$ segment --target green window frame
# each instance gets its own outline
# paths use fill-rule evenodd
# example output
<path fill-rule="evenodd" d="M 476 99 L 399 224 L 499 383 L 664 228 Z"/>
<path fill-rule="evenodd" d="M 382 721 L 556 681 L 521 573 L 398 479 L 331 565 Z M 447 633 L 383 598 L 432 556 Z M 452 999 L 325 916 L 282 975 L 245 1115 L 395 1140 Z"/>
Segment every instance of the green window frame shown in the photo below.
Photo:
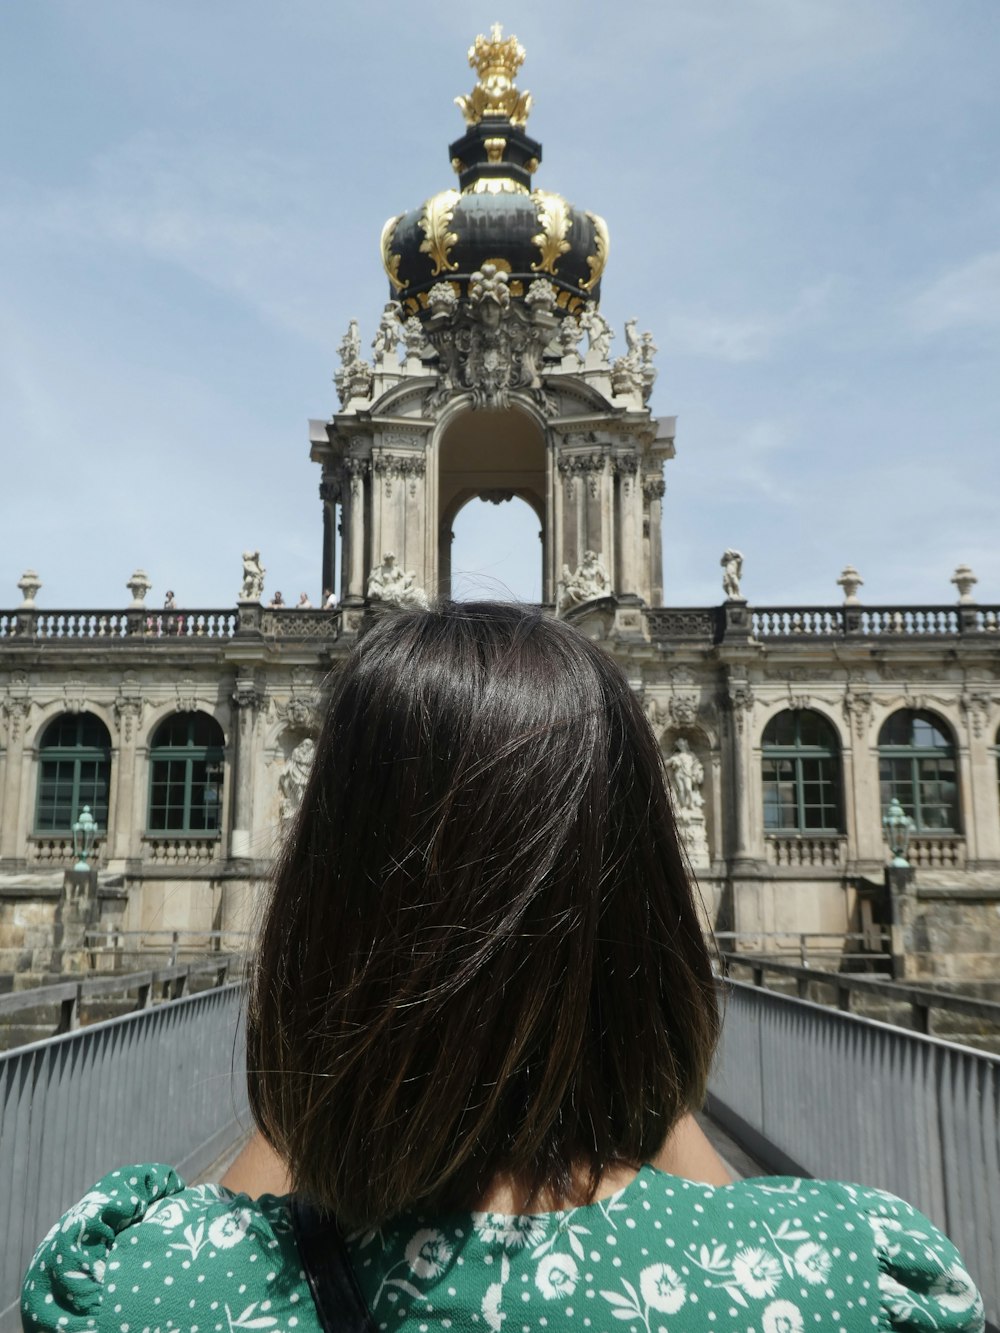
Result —
<path fill-rule="evenodd" d="M 764 833 L 780 834 L 835 835 L 843 833 L 843 814 L 840 743 L 834 726 L 818 712 L 806 709 L 788 709 L 778 714 L 769 721 L 761 736 Z"/>
<path fill-rule="evenodd" d="M 880 797 L 884 811 L 894 797 L 913 820 L 917 833 L 956 833 L 960 832 L 958 777 L 954 743 L 948 726 L 942 719 L 924 710 L 900 709 L 885 720 L 879 734 L 879 759 Z"/>
<path fill-rule="evenodd" d="M 39 766 L 34 828 L 36 834 L 69 833 L 84 806 L 88 806 L 100 830 L 107 832 L 111 770 L 111 738 L 107 727 L 94 713 L 62 713 L 46 726 L 38 742 Z"/>
<path fill-rule="evenodd" d="M 150 777 L 147 831 L 152 834 L 185 834 L 217 836 L 221 829 L 224 755 L 224 738 L 221 728 L 215 719 L 201 711 L 167 717 L 157 728 L 150 743 Z"/>

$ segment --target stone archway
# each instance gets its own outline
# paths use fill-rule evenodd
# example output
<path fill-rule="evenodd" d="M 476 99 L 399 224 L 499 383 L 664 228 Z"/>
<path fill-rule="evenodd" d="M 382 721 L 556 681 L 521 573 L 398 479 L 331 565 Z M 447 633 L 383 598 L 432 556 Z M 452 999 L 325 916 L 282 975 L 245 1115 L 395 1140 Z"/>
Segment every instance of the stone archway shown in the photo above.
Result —
<path fill-rule="evenodd" d="M 549 487 L 546 443 L 542 429 L 529 414 L 512 407 L 503 411 L 467 410 L 454 417 L 443 430 L 438 446 L 438 593 L 444 597 L 451 594 L 453 525 L 456 515 L 473 497 L 500 503 L 515 496 L 527 502 L 537 515 L 542 533 L 542 601 L 550 600 L 548 497 Z"/>

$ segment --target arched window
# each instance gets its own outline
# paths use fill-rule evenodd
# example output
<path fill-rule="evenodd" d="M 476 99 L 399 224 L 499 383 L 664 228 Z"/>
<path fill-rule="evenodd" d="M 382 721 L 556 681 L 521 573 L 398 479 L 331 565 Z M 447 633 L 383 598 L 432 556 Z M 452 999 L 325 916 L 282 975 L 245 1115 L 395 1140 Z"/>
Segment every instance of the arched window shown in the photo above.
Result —
<path fill-rule="evenodd" d="M 221 828 L 221 809 L 224 737 L 220 725 L 212 718 L 200 711 L 169 717 L 158 726 L 151 741 L 150 756 L 150 775 L 149 832 L 214 833 Z"/>
<path fill-rule="evenodd" d="M 62 714 L 47 725 L 39 742 L 40 767 L 35 824 L 37 833 L 68 832 L 86 804 L 102 832 L 107 830 L 111 763 L 111 740 L 107 727 L 93 713 Z"/>
<path fill-rule="evenodd" d="M 835 729 L 823 716 L 810 709 L 784 710 L 769 721 L 763 733 L 762 753 L 764 827 L 766 832 L 838 833 L 842 831 L 840 747 Z"/>
<path fill-rule="evenodd" d="M 883 811 L 894 796 L 915 823 L 917 831 L 958 832 L 959 826 L 957 774 L 953 742 L 942 720 L 925 711 L 902 709 L 891 715 L 884 723 L 879 734 L 880 792 Z"/>

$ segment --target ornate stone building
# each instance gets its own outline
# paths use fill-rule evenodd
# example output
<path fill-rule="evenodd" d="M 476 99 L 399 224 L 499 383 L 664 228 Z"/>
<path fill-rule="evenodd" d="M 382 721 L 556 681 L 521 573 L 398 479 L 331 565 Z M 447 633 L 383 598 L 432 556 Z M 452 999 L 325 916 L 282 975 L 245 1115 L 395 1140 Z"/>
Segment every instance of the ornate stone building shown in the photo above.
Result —
<path fill-rule="evenodd" d="M 99 820 L 100 893 L 91 916 L 136 929 L 229 929 L 248 921 L 256 888 L 308 772 L 326 676 L 350 647 L 374 601 L 419 604 L 450 591 L 452 526 L 464 504 L 524 499 L 539 518 L 543 603 L 577 624 L 622 663 L 662 743 L 683 834 L 714 924 L 743 933 L 857 930 L 865 881 L 881 881 L 886 855 L 881 818 L 894 795 L 914 821 L 909 858 L 918 869 L 909 945 L 917 971 L 986 976 L 1000 950 L 1000 810 L 997 763 L 1000 716 L 1000 608 L 976 604 L 972 572 L 957 570 L 955 604 L 868 608 L 859 601 L 860 576 L 844 570 L 842 604 L 823 607 L 751 607 L 741 594 L 742 555 L 722 554 L 722 603 L 712 607 L 662 607 L 663 465 L 674 456 L 675 419 L 651 415 L 655 345 L 630 322 L 623 355 L 610 357 L 612 334 L 598 307 L 610 238 L 602 218 L 532 184 L 543 150 L 525 129 L 531 99 L 513 83 L 524 52 L 496 29 L 469 52 L 480 78 L 462 105 L 467 129 L 449 150 L 457 184 L 387 222 L 380 243 L 390 291 L 368 358 L 354 319 L 340 346 L 339 411 L 310 423 L 311 455 L 321 469 L 323 587 L 338 591 L 327 609 L 265 608 L 260 553 L 248 551 L 236 610 L 149 609 L 147 579 L 137 570 L 126 609 L 68 613 L 38 608 L 36 575 L 24 575 L 20 608 L 0 614 L 0 973 L 28 965 L 24 904 L 54 896 L 71 853 L 70 826 L 86 803 Z"/>

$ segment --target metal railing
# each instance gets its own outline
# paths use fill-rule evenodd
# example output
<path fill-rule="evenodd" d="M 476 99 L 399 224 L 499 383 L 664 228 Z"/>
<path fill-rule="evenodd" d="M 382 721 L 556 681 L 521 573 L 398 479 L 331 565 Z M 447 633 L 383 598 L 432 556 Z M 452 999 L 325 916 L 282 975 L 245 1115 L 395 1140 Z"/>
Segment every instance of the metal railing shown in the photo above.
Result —
<path fill-rule="evenodd" d="M 221 987 L 243 968 L 243 955 L 221 955 L 210 961 L 175 963 L 154 969 L 94 977 L 88 976 L 42 986 L 30 987 L 0 995 L 0 1024 L 25 1011 L 52 1010 L 54 1035 L 73 1031 L 80 1027 L 81 1009 L 86 1001 L 112 996 L 129 997 L 134 992 L 133 1008 L 137 1011 L 146 1010 L 156 1003 L 180 998 L 188 991 L 193 980 L 201 980 L 211 986 Z"/>
<path fill-rule="evenodd" d="M 17 1309 L 21 1279 L 37 1243 L 57 1218 L 103 1175 L 123 1164 L 162 1162 L 174 1166 L 183 1179 L 205 1171 L 240 1138 L 249 1124 L 244 1077 L 245 1059 L 241 1007 L 243 987 L 228 985 L 0 1055 L 0 1296 L 0 1333 L 20 1328 Z"/>
<path fill-rule="evenodd" d="M 932 1033 L 933 1010 L 965 1017 L 988 1025 L 1000 1035 L 1000 1003 L 971 996 L 948 993 L 893 980 L 828 971 L 809 966 L 805 960 L 799 965 L 772 958 L 743 953 L 722 953 L 720 957 L 728 971 L 735 967 L 750 970 L 752 986 L 764 988 L 768 974 L 794 979 L 799 999 L 815 998 L 817 988 L 829 988 L 838 1009 L 849 1013 L 857 1000 L 866 997 L 874 997 L 909 1008 L 912 1030 L 924 1034 Z M 850 962 L 852 955 L 843 955 Z"/>
<path fill-rule="evenodd" d="M 896 1193 L 927 1214 L 957 1245 L 984 1294 L 988 1319 L 1000 1322 L 1000 1058 L 801 1000 L 734 982 L 729 984 L 722 1040 L 710 1084 L 710 1111 L 766 1168 L 792 1174 L 860 1182 Z"/>
<path fill-rule="evenodd" d="M 117 965 L 125 957 L 167 955 L 170 965 L 178 964 L 181 954 L 191 955 L 191 961 L 222 954 L 224 941 L 231 962 L 244 955 L 232 954 L 233 948 L 243 947 L 248 953 L 258 937 L 255 932 L 240 930 L 173 930 L 161 928 L 138 930 L 125 930 L 110 924 L 104 927 L 92 927 L 84 931 L 84 947 L 90 956 L 91 966 L 96 969 L 98 956 L 109 956 L 113 965 Z"/>
<path fill-rule="evenodd" d="M 801 966 L 808 967 L 810 958 L 843 961 L 856 961 L 859 965 L 879 961 L 888 961 L 891 957 L 889 932 L 879 924 L 863 932 L 725 931 L 712 931 L 708 938 L 709 946 L 715 957 L 731 957 L 734 962 L 773 956 L 777 960 L 786 960 L 797 955 Z"/>

